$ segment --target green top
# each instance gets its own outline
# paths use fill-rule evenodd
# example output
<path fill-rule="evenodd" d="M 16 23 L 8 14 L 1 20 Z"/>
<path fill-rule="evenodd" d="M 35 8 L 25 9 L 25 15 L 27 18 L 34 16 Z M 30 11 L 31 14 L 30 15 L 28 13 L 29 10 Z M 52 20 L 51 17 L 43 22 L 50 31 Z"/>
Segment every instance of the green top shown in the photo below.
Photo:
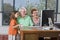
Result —
<path fill-rule="evenodd" d="M 21 17 L 19 16 L 18 15 L 17 22 L 19 25 L 19 21 Z"/>
<path fill-rule="evenodd" d="M 22 24 L 24 26 L 33 26 L 33 23 L 30 16 L 26 15 L 24 18 L 20 17 L 17 18 L 18 24 Z"/>

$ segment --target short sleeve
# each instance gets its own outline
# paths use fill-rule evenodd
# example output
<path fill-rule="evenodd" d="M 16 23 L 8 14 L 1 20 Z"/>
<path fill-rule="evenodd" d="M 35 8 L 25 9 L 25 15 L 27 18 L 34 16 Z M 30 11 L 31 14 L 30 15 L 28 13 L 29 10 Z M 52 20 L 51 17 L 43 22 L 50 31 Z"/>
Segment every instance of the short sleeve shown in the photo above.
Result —
<path fill-rule="evenodd" d="M 33 23 L 31 17 L 29 17 L 29 22 L 30 26 L 33 26 Z"/>
<path fill-rule="evenodd" d="M 15 26 L 16 25 L 16 21 L 15 20 L 11 20 L 10 25 L 11 26 Z"/>
<path fill-rule="evenodd" d="M 20 16 L 17 18 L 17 22 L 19 25 Z"/>

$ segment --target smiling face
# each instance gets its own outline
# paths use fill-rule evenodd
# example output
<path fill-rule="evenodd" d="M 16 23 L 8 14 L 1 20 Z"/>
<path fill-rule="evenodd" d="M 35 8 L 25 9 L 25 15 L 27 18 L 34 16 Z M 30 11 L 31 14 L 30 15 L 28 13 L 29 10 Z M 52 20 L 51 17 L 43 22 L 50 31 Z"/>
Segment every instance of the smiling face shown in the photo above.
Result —
<path fill-rule="evenodd" d="M 32 16 L 37 16 L 38 12 L 39 11 L 33 11 L 32 14 Z"/>
<path fill-rule="evenodd" d="M 20 12 L 22 17 L 24 17 L 26 15 L 26 11 L 23 9 L 22 8 L 21 12 Z"/>
<path fill-rule="evenodd" d="M 18 11 L 15 15 L 16 19 L 19 15 L 19 12 Z"/>
<path fill-rule="evenodd" d="M 22 8 L 20 12 L 21 16 L 24 17 L 25 17 L 26 13 L 26 9 Z"/>
<path fill-rule="evenodd" d="M 38 15 L 38 10 L 35 8 L 31 10 L 32 15 L 33 17 Z"/>

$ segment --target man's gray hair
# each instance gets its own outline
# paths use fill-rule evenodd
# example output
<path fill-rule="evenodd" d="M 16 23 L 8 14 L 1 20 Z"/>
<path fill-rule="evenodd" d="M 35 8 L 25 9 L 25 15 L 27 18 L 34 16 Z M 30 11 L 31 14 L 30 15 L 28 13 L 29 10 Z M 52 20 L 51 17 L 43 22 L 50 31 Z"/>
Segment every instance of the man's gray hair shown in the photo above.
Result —
<path fill-rule="evenodd" d="M 26 12 L 26 8 L 25 7 L 21 7 L 19 10 L 20 13 L 21 10 L 25 10 Z"/>

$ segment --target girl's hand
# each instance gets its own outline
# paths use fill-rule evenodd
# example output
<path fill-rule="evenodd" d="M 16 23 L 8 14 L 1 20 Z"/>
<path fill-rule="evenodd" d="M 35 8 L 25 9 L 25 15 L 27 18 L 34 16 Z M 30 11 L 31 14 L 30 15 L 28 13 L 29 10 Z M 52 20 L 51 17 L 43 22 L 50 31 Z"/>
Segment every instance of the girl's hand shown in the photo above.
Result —
<path fill-rule="evenodd" d="M 18 28 L 19 26 L 20 25 L 17 25 L 13 26 L 13 28 Z"/>
<path fill-rule="evenodd" d="M 19 35 L 20 34 L 20 30 L 18 30 Z"/>

